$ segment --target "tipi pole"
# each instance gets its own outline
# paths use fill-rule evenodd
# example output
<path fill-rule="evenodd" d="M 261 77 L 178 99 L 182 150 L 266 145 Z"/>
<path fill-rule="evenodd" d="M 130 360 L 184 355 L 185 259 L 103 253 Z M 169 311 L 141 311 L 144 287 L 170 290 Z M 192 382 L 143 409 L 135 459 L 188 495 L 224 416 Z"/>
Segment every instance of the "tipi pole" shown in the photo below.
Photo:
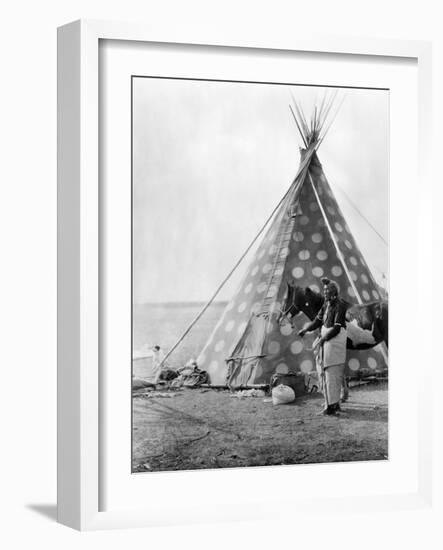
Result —
<path fill-rule="evenodd" d="M 223 280 L 209 300 L 188 326 L 178 340 L 167 353 L 159 365 L 160 368 L 167 359 L 183 340 L 212 303 L 220 291 L 235 271 L 255 243 L 266 227 L 276 212 L 289 195 L 293 189 L 293 185 L 299 176 L 307 166 L 311 158 L 313 152 L 311 152 L 311 156 L 307 155 L 299 168 L 297 174 L 288 190 L 273 210 L 261 228 L 242 255 L 228 274 Z"/>
<path fill-rule="evenodd" d="M 318 149 L 329 131 L 337 116 L 346 97 L 344 95 L 337 109 L 330 122 L 328 126 L 325 130 L 322 136 L 319 140 L 316 149 Z"/>
<path fill-rule="evenodd" d="M 297 126 L 297 128 L 302 138 L 305 147 L 307 147 L 307 144 L 305 138 L 297 120 L 297 119 L 291 105 L 289 105 L 289 107 L 293 116 L 295 122 Z"/>
<path fill-rule="evenodd" d="M 308 170 L 309 179 L 315 196 L 329 232 L 335 248 L 337 252 L 337 255 L 342 265 L 347 277 L 356 296 L 359 304 L 363 304 L 363 302 L 352 278 L 345 262 L 343 254 L 339 248 L 328 219 L 325 212 L 316 189 L 313 183 L 311 175 Z M 388 363 L 388 358 L 386 350 L 382 342 L 378 347 L 387 365 Z"/>
<path fill-rule="evenodd" d="M 357 289 L 354 282 L 351 277 L 343 255 L 339 247 L 322 204 L 316 189 L 313 183 L 311 175 L 308 168 L 308 174 L 311 185 L 315 196 L 319 206 L 320 210 L 325 221 L 326 226 L 329 232 L 335 248 L 337 252 L 337 255 L 342 265 L 347 277 L 356 296 L 359 304 L 364 304 Z"/>
<path fill-rule="evenodd" d="M 319 125 L 318 135 L 320 136 L 321 133 L 329 115 L 331 109 L 333 105 L 338 92 L 336 89 L 335 92 L 333 92 L 331 97 L 325 108 L 325 112 Z M 317 150 L 318 148 L 319 144 L 316 148 Z"/>

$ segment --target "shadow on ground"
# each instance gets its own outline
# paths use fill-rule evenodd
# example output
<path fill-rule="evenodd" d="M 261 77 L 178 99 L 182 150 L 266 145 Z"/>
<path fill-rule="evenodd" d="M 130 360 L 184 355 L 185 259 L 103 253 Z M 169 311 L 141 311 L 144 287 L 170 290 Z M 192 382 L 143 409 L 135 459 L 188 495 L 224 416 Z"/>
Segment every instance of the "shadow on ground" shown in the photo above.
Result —
<path fill-rule="evenodd" d="M 28 509 L 52 521 L 57 521 L 57 508 L 56 504 L 27 504 L 24 506 Z"/>

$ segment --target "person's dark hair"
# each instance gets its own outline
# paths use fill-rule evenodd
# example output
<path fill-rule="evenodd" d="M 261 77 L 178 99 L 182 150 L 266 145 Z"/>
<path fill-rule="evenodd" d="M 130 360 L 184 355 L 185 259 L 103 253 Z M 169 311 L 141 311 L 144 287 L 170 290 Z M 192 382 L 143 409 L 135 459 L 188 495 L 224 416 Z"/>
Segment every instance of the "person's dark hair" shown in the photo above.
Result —
<path fill-rule="evenodd" d="M 158 351 L 160 350 L 160 346 L 156 345 L 155 344 L 154 348 L 157 352 Z"/>
<path fill-rule="evenodd" d="M 333 290 L 335 295 L 338 296 L 339 292 L 338 284 L 334 281 L 327 278 L 328 277 L 323 277 L 321 280 L 324 286 L 324 288 L 328 287 L 328 288 Z"/>

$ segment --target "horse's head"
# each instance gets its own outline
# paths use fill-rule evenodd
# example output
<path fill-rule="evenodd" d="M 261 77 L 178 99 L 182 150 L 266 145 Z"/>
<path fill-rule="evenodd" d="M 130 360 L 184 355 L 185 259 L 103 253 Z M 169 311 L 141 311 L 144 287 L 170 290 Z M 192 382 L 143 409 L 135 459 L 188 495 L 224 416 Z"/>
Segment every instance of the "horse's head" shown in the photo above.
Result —
<path fill-rule="evenodd" d="M 279 319 L 280 324 L 284 321 L 292 323 L 292 319 L 302 311 L 303 293 L 303 289 L 295 284 L 294 281 L 287 281 L 287 290 L 283 302 Z"/>
<path fill-rule="evenodd" d="M 302 312 L 306 314 L 309 319 L 313 320 L 323 303 L 323 298 L 320 294 L 308 287 L 304 288 L 295 285 L 294 281 L 289 281 L 287 284 L 287 291 L 283 302 L 279 319 L 279 323 L 285 321 L 289 322 L 293 325 L 292 321 L 294 317 Z"/>
<path fill-rule="evenodd" d="M 286 293 L 284 297 L 280 312 L 277 321 L 279 324 L 283 324 L 283 322 L 291 322 L 292 317 L 293 303 L 294 286 L 291 282 L 287 282 L 287 288 Z"/>

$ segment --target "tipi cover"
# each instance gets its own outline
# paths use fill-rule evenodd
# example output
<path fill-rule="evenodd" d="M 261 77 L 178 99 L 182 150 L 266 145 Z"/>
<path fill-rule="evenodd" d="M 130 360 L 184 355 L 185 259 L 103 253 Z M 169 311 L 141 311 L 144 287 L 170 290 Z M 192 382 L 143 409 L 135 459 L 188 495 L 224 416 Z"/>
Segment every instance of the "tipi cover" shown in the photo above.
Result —
<path fill-rule="evenodd" d="M 380 299 L 378 287 L 354 239 L 328 183 L 316 152 L 323 138 L 321 134 L 326 120 L 315 113 L 309 128 L 301 111 L 297 108 L 298 116 L 294 116 L 304 143 L 301 153 L 301 163 L 295 179 L 277 211 L 269 228 L 247 269 L 243 280 L 227 306 L 197 360 L 199 367 L 207 371 L 212 385 L 248 386 L 267 384 L 274 373 L 302 372 L 309 373 L 316 367 L 311 349 L 314 335 L 307 335 L 302 339 L 296 334 L 309 319 L 302 313 L 295 318 L 294 329 L 288 324 L 279 325 L 277 321 L 289 280 L 295 280 L 297 285 L 321 291 L 321 277 L 325 276 L 339 283 L 341 296 L 349 302 L 364 303 Z M 347 367 L 351 374 L 363 370 L 378 371 L 386 368 L 385 354 L 378 347 L 364 351 L 347 350 Z"/>

